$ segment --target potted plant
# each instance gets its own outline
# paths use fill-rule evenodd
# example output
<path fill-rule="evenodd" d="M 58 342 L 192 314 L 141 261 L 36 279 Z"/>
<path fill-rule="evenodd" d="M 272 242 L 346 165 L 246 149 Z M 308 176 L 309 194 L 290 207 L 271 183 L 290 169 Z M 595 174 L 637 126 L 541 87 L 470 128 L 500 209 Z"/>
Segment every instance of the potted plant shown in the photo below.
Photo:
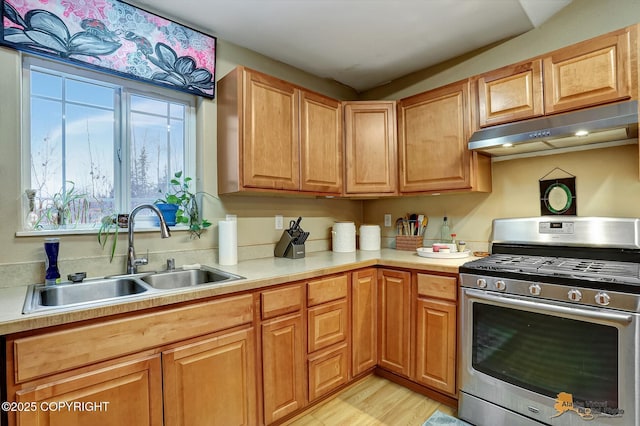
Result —
<path fill-rule="evenodd" d="M 73 225 L 88 222 L 89 202 L 87 195 L 76 190 L 74 181 L 66 181 L 67 186 L 63 188 L 52 196 L 49 206 L 44 209 L 39 221 L 36 226 L 40 227 L 44 218 L 51 225 L 57 228 L 64 225 Z"/>
<path fill-rule="evenodd" d="M 156 204 L 161 211 L 168 225 L 171 225 L 171 217 L 167 218 L 163 209 L 170 205 L 174 206 L 175 210 L 175 219 L 172 224 L 184 224 L 188 226 L 191 236 L 200 238 L 203 231 L 212 224 L 207 220 L 200 217 L 200 207 L 196 196 L 201 193 L 191 191 L 190 187 L 190 183 L 193 179 L 187 176 L 183 176 L 182 171 L 178 171 L 170 181 L 170 188 L 163 198 L 156 201 Z"/>

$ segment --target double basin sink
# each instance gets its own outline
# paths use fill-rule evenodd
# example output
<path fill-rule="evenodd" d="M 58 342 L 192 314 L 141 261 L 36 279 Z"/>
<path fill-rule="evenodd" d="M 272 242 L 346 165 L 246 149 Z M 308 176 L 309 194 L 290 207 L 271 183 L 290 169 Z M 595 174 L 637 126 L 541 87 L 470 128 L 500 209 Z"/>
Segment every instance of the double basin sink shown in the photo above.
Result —
<path fill-rule="evenodd" d="M 180 269 L 155 273 L 145 273 L 87 280 L 81 283 L 68 283 L 52 286 L 45 286 L 41 284 L 33 284 L 28 287 L 23 312 L 25 314 L 43 311 L 69 309 L 84 306 L 103 305 L 127 300 L 136 296 L 184 288 L 215 284 L 220 284 L 242 279 L 243 277 L 213 268 L 202 266 L 197 269 Z"/>

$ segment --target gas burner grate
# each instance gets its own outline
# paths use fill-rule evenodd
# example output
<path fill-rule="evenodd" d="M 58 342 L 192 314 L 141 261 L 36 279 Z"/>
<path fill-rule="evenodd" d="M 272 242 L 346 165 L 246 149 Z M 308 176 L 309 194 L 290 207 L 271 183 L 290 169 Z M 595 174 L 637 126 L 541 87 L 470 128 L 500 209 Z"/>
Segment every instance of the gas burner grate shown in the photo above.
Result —
<path fill-rule="evenodd" d="M 542 265 L 552 260 L 551 258 L 538 256 L 527 256 L 503 254 L 494 254 L 490 256 L 482 259 L 475 262 L 477 267 L 487 270 L 519 272 L 536 272 L 540 267 Z"/>
<path fill-rule="evenodd" d="M 542 273 L 547 273 L 555 275 L 569 275 L 573 277 L 585 277 L 603 279 L 610 281 L 636 281 L 640 282 L 640 265 L 634 263 L 626 262 L 606 261 L 582 259 L 560 258 L 556 258 L 552 263 L 545 265 L 538 270 Z"/>

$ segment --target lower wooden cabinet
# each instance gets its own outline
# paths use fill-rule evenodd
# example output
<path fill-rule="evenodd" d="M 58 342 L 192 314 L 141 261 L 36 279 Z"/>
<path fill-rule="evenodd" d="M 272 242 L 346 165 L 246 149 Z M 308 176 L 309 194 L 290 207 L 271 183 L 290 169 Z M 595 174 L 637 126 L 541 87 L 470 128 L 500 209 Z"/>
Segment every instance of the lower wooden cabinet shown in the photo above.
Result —
<path fill-rule="evenodd" d="M 351 330 L 352 344 L 352 375 L 356 376 L 374 367 L 377 363 L 377 329 L 377 269 L 373 268 L 357 271 L 352 273 L 352 326 Z"/>
<path fill-rule="evenodd" d="M 379 356 L 378 365 L 392 372 L 408 377 L 410 373 L 410 346 L 411 276 L 410 272 L 385 269 L 379 269 L 378 274 L 378 318 L 379 336 L 378 340 L 379 348 L 378 352 Z"/>
<path fill-rule="evenodd" d="M 454 400 L 456 393 L 456 329 L 457 277 L 419 272 L 372 267 L 266 289 L 258 293 L 227 297 L 160 310 L 61 327 L 44 332 L 19 333 L 6 338 L 7 392 L 9 401 L 43 404 L 65 401 L 81 406 L 91 402 L 93 410 L 40 410 L 9 413 L 9 425 L 65 426 L 129 424 L 154 426 L 245 425 L 280 422 L 377 366 Z M 104 406 L 96 407 L 97 401 L 105 401 Z"/>
<path fill-rule="evenodd" d="M 418 273 L 416 279 L 416 290 L 417 294 L 416 311 L 415 373 L 413 379 L 417 382 L 429 387 L 452 395 L 456 394 L 456 378 L 457 304 L 457 278 Z"/>
<path fill-rule="evenodd" d="M 319 353 L 309 358 L 308 364 L 309 372 L 309 400 L 312 401 L 342 385 L 347 383 L 349 378 L 348 374 L 349 356 L 347 343 L 346 342 L 335 349 Z"/>
<path fill-rule="evenodd" d="M 255 370 L 254 328 L 242 330 L 224 333 L 183 345 L 163 353 L 164 404 L 165 426 L 232 425 L 252 425 L 257 423 Z"/>
<path fill-rule="evenodd" d="M 34 387 L 16 392 L 16 402 L 25 404 L 32 409 L 16 411 L 17 425 L 46 426 L 61 425 L 68 426 L 85 425 L 100 426 L 123 425 L 163 425 L 162 402 L 162 383 L 160 354 L 129 361 L 51 381 L 45 381 Z"/>
<path fill-rule="evenodd" d="M 308 309 L 308 352 L 311 353 L 316 351 L 347 340 L 348 332 L 348 309 L 346 299 L 337 301 L 316 306 Z"/>
<path fill-rule="evenodd" d="M 264 415 L 266 425 L 286 415 L 303 408 L 305 404 L 305 395 L 306 375 L 304 363 L 305 349 L 303 338 L 303 317 L 299 314 L 278 318 L 262 325 L 262 358 Z"/>
<path fill-rule="evenodd" d="M 38 410 L 9 413 L 9 425 L 49 426 L 124 425 L 252 425 L 258 422 L 257 402 L 258 398 L 254 321 L 254 295 L 244 294 L 167 308 L 69 325 L 45 331 L 20 333 L 6 337 L 7 397 L 9 401 L 35 403 Z M 62 401 L 73 402 L 73 407 L 58 410 L 42 409 L 50 406 L 37 404 L 58 403 Z M 96 410 L 96 401 L 105 403 Z"/>

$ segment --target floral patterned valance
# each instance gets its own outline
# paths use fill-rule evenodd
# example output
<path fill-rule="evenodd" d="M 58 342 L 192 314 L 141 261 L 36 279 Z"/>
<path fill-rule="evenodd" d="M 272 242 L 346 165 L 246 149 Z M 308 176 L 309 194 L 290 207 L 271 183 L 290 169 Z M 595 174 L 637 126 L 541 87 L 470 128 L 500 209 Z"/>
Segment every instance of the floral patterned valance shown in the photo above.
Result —
<path fill-rule="evenodd" d="M 196 31 L 118 0 L 0 0 L 0 9 L 3 19 L 3 26 L 0 35 L 0 44 L 84 66 L 108 71 L 123 76 L 210 98 L 214 98 L 216 38 Z"/>

